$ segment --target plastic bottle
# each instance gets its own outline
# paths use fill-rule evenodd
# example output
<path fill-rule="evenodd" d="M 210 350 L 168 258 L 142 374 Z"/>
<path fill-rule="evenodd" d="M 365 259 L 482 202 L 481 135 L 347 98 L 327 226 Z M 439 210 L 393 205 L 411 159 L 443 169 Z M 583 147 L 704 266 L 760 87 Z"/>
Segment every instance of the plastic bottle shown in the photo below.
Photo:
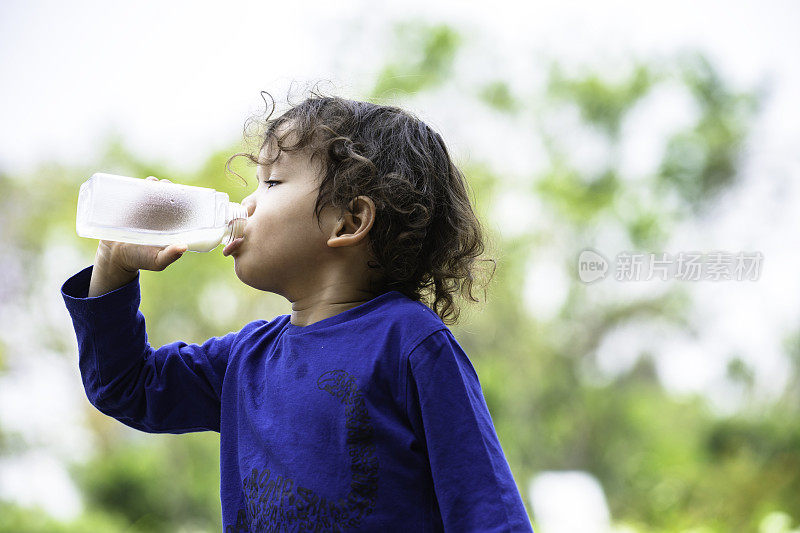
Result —
<path fill-rule="evenodd" d="M 247 214 L 246 208 L 238 203 L 230 202 L 227 194 L 210 188 L 183 185 L 102 173 L 95 173 L 81 185 L 78 200 L 76 226 L 77 234 L 82 237 L 148 245 L 165 246 L 172 244 L 186 244 L 191 251 L 206 252 L 213 250 L 223 241 L 227 244 L 243 235 Z"/>

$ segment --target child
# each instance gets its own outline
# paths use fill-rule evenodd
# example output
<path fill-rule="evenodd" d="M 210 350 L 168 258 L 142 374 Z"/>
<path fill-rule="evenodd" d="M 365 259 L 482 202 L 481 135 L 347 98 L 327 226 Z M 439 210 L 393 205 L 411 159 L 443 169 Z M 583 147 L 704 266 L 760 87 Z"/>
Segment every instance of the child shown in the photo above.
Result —
<path fill-rule="evenodd" d="M 139 269 L 162 271 L 185 251 L 186 245 L 155 247 L 100 241 L 94 264 L 69 278 L 61 291 L 73 321 L 79 347 L 79 365 L 87 396 L 96 409 L 146 433 L 179 433 L 208 430 L 220 432 L 221 497 L 224 531 L 533 531 L 497 436 L 473 366 L 447 326 L 459 316 L 454 296 L 465 289 L 470 298 L 476 262 L 484 247 L 480 225 L 471 207 L 462 173 L 453 165 L 441 136 L 402 109 L 314 94 L 277 118 L 267 121 L 258 156 L 242 153 L 257 164 L 258 187 L 242 202 L 249 212 L 244 237 L 225 247 L 224 256 L 233 256 L 236 275 L 251 287 L 281 295 L 292 303 L 292 314 L 248 323 L 240 331 L 209 339 L 201 345 L 174 342 L 155 349 L 147 341 L 144 318 L 140 310 Z M 421 301 L 429 290 L 435 312 Z"/>

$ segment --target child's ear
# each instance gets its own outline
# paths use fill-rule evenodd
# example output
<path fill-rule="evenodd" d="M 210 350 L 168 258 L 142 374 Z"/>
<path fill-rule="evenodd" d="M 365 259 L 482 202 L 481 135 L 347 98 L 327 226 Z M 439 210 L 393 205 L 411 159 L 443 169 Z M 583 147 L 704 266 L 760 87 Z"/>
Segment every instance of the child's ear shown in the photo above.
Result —
<path fill-rule="evenodd" d="M 327 242 L 328 246 L 334 247 L 359 245 L 367 235 L 374 222 L 376 214 L 376 208 L 372 199 L 367 196 L 359 196 L 350 202 L 348 208 L 335 223 L 331 236 Z"/>

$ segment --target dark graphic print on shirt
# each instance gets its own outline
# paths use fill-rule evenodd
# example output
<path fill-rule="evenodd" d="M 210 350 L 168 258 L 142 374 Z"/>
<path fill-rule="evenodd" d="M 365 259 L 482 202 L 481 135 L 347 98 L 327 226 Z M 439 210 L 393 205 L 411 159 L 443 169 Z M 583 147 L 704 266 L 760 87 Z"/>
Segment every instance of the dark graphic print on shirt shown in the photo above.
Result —
<path fill-rule="evenodd" d="M 287 530 L 294 531 L 341 531 L 345 528 L 358 527 L 364 517 L 372 512 L 376 503 L 379 466 L 375 450 L 373 430 L 361 391 L 357 388 L 355 378 L 343 370 L 332 370 L 321 375 L 317 381 L 317 387 L 335 397 L 345 408 L 346 445 L 350 459 L 351 484 L 348 494 L 334 501 L 322 497 L 311 489 L 297 485 L 294 479 L 265 468 L 261 470 L 254 468 L 242 483 L 247 508 L 239 510 L 235 524 L 226 526 L 226 533 L 277 531 Z"/>

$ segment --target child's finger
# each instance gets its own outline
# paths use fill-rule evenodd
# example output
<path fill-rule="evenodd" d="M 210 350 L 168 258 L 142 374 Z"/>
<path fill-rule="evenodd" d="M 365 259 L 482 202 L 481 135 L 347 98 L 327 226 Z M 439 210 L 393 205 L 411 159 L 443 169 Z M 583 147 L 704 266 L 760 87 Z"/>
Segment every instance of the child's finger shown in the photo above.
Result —
<path fill-rule="evenodd" d="M 157 270 L 162 270 L 181 257 L 188 248 L 184 243 L 180 245 L 170 245 L 158 251 L 155 260 L 156 265 L 155 266 Z"/>
<path fill-rule="evenodd" d="M 171 256 L 175 257 L 175 259 L 181 257 L 183 253 L 187 251 L 188 247 L 186 244 L 181 244 L 179 245 L 170 245 L 167 250 Z"/>

